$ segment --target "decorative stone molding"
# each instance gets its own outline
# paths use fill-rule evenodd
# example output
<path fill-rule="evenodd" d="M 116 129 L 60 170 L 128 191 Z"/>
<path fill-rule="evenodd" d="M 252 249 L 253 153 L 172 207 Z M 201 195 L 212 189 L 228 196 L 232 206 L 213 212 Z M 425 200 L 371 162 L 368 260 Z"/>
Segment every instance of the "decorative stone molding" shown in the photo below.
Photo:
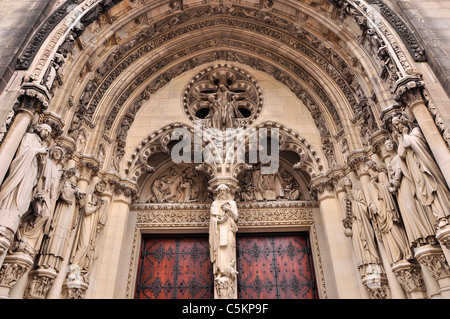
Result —
<path fill-rule="evenodd" d="M 427 59 L 425 53 L 424 49 L 408 25 L 402 18 L 387 5 L 383 1 L 379 0 L 367 0 L 367 2 L 374 6 L 391 25 L 401 37 L 415 61 L 418 62 L 426 62 Z"/>
<path fill-rule="evenodd" d="M 69 8 L 75 5 L 77 5 L 83 2 L 83 0 L 67 0 L 55 11 L 46 19 L 35 33 L 17 60 L 16 69 L 20 70 L 24 70 L 28 69 L 33 59 L 41 46 L 51 32 L 66 15 L 70 12 Z"/>

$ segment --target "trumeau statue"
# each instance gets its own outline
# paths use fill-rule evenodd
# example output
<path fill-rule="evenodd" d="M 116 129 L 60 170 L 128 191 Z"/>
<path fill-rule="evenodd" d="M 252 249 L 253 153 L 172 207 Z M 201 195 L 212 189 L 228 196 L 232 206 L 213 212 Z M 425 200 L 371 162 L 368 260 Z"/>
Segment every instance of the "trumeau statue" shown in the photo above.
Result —
<path fill-rule="evenodd" d="M 447 225 L 450 214 L 450 193 L 445 180 L 433 157 L 425 139 L 419 127 L 413 124 L 404 114 L 393 117 L 392 122 L 398 142 L 398 148 L 397 153 L 405 162 L 416 190 L 415 195 L 422 205 L 435 216 L 437 222 L 439 227 Z"/>
<path fill-rule="evenodd" d="M 44 143 L 49 136 L 51 129 L 49 125 L 45 124 L 41 124 L 31 133 L 25 133 L 20 144 L 15 157 L 11 163 L 8 176 L 3 183 L 0 189 L 0 227 L 7 229 L 10 234 L 15 234 L 19 226 L 21 218 L 28 210 L 34 195 L 34 191 L 43 168 L 48 150 Z"/>
<path fill-rule="evenodd" d="M 402 260 L 407 260 L 413 258 L 401 220 L 401 218 L 396 205 L 394 199 L 389 191 L 390 186 L 386 170 L 373 161 L 366 162 L 371 182 L 369 186 L 374 202 L 369 202 L 369 211 L 374 227 L 382 240 L 387 252 L 390 263 L 392 264 Z"/>
<path fill-rule="evenodd" d="M 391 157 L 390 163 L 388 165 L 388 174 L 390 182 L 389 192 L 396 194 L 397 200 L 408 238 L 411 247 L 415 247 L 428 244 L 434 242 L 434 237 L 435 233 L 429 217 L 425 209 L 421 204 L 416 195 L 416 190 L 412 176 L 405 162 L 395 150 L 395 143 L 392 139 L 385 140 L 385 148 L 387 152 Z"/>
<path fill-rule="evenodd" d="M 236 277 L 236 238 L 238 215 L 237 207 L 236 203 L 233 199 L 233 195 L 229 187 L 224 184 L 220 184 L 217 188 L 217 193 L 216 198 L 212 204 L 210 211 L 211 215 L 210 222 L 209 238 L 210 248 L 210 258 L 213 265 L 213 271 L 216 290 L 215 295 L 221 299 L 232 298 L 236 298 L 236 290 L 237 286 Z"/>

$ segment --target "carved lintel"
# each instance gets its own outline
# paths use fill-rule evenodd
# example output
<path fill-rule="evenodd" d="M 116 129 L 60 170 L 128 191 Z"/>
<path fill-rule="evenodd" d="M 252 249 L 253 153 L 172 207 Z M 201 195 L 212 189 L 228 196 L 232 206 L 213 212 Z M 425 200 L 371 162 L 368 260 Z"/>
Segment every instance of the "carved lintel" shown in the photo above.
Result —
<path fill-rule="evenodd" d="M 58 272 L 51 268 L 45 269 L 40 269 L 42 268 L 30 271 L 29 276 L 30 280 L 24 294 L 24 299 L 45 299 L 49 290 L 53 284 Z"/>
<path fill-rule="evenodd" d="M 436 280 L 444 279 L 450 277 L 450 268 L 447 262 L 444 254 L 442 250 L 439 246 L 435 245 L 426 245 L 418 247 L 414 251 L 415 255 L 414 256 L 417 260 L 427 268 Z"/>
<path fill-rule="evenodd" d="M 393 271 L 404 290 L 409 294 L 420 293 L 426 292 L 426 288 L 422 277 L 420 265 L 416 263 L 414 263 L 404 260 L 395 263 L 392 267 Z"/>
<path fill-rule="evenodd" d="M 418 78 L 414 76 L 406 76 L 396 81 L 396 86 L 394 92 L 394 97 L 395 101 L 405 106 L 413 107 L 416 103 L 425 103 L 425 99 L 423 94 L 423 90 L 426 84 Z"/>

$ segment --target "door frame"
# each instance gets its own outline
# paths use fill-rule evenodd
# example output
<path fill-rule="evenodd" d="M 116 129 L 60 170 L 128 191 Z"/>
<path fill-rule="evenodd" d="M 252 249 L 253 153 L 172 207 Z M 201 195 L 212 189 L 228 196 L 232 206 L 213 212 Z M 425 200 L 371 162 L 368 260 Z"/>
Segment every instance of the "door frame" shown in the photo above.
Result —
<path fill-rule="evenodd" d="M 316 228 L 317 220 L 321 214 L 316 201 L 272 201 L 270 202 L 254 202 L 250 203 L 242 202 L 237 203 L 239 215 L 238 226 L 238 234 L 253 233 L 291 233 L 308 232 L 318 296 L 322 299 L 327 299 L 327 293 L 319 246 L 319 241 Z M 208 234 L 209 224 L 210 204 L 183 203 L 185 204 L 135 204 L 131 206 L 130 215 L 135 217 L 134 222 L 134 232 L 129 260 L 128 276 L 125 299 L 135 299 L 135 290 L 138 272 L 139 258 L 141 252 L 142 236 L 149 234 L 153 235 L 162 234 L 168 235 L 183 234 Z"/>

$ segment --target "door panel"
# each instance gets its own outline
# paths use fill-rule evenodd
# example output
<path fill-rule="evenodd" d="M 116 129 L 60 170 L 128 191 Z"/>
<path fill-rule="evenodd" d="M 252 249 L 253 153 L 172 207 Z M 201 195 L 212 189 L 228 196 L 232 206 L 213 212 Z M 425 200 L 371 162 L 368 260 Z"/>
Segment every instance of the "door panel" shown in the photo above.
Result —
<path fill-rule="evenodd" d="M 213 298 L 213 280 L 212 269 L 209 257 L 209 247 L 208 238 L 200 237 L 172 237 L 173 238 L 149 237 L 144 237 L 142 245 L 141 256 L 138 271 L 138 278 L 136 290 L 136 299 L 208 299 Z"/>
<path fill-rule="evenodd" d="M 239 281 L 238 286 L 239 299 L 311 299 L 317 297 L 315 282 L 311 259 L 309 252 L 307 233 L 298 233 L 300 234 L 258 235 L 239 236 L 237 240 Z"/>

